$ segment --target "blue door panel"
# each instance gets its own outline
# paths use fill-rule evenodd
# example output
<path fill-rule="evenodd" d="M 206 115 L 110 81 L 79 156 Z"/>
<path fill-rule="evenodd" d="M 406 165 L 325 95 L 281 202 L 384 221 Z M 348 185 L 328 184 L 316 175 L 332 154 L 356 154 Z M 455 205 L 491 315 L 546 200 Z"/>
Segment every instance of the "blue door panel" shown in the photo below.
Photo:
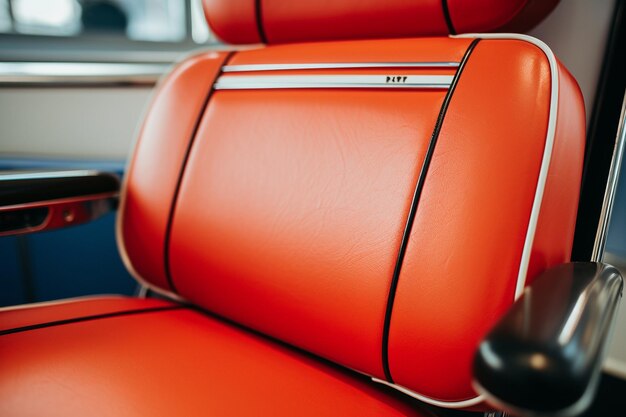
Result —
<path fill-rule="evenodd" d="M 136 287 L 136 283 L 127 272 L 120 258 L 115 241 L 115 214 L 110 214 L 93 222 L 70 228 L 28 235 L 31 266 L 36 298 L 41 301 L 92 294 L 132 294 Z"/>
<path fill-rule="evenodd" d="M 20 259 L 18 249 L 17 237 L 5 237 L 0 239 L 0 306 L 19 304 L 26 302 L 25 295 L 26 290 L 24 286 L 23 274 L 20 265 Z"/>
<path fill-rule="evenodd" d="M 115 218 L 118 213 L 111 213 L 93 222 L 78 226 L 46 232 L 0 238 L 0 306 L 3 306 L 96 294 L 122 294 L 131 295 L 138 286 L 123 266 L 115 241 Z M 123 174 L 124 161 L 76 161 L 68 160 L 3 158 L 0 162 L 0 170 L 57 169 L 92 169 Z"/>

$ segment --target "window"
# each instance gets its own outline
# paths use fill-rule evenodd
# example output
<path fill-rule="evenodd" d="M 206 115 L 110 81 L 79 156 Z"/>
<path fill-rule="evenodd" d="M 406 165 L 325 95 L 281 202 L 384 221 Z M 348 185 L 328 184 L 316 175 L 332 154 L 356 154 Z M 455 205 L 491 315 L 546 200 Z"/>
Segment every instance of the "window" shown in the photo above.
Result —
<path fill-rule="evenodd" d="M 7 32 L 11 31 L 12 27 L 11 17 L 10 17 L 8 0 L 0 0 L 0 32 Z"/>
<path fill-rule="evenodd" d="M 32 34 L 61 35 L 74 35 L 80 31 L 80 22 L 81 12 L 80 7 L 76 1 L 72 0 L 10 0 L 6 2 L 10 12 L 8 13 L 11 25 L 10 29 L 17 33 Z"/>
<path fill-rule="evenodd" d="M 216 41 L 207 26 L 203 14 L 201 0 L 0 0 L 0 42 L 22 38 L 55 38 L 59 41 L 70 38 L 75 39 L 85 39 L 97 46 L 99 40 L 108 40 L 115 39 L 119 42 L 134 43 L 166 43 L 191 46 Z"/>

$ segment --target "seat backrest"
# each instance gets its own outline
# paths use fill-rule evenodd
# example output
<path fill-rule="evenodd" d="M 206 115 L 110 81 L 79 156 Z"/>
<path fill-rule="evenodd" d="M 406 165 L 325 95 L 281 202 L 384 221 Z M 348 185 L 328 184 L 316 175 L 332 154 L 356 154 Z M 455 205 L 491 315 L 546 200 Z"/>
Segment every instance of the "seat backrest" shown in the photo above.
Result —
<path fill-rule="evenodd" d="M 183 61 L 161 82 L 145 121 L 126 178 L 119 223 L 120 244 L 128 266 L 138 279 L 153 287 L 181 297 L 213 313 L 390 384 L 424 401 L 446 407 L 470 407 L 482 402 L 471 387 L 471 358 L 479 340 L 541 270 L 570 259 L 584 148 L 584 108 L 578 85 L 542 42 L 522 35 L 472 35 L 450 38 L 341 41 L 267 46 L 238 52 L 204 52 Z M 253 2 L 205 2 L 225 20 L 232 4 L 233 26 L 241 25 L 238 7 L 252 7 Z M 397 2 L 385 9 L 392 14 L 408 4 L 426 8 L 427 1 Z M 272 7 L 280 2 L 264 0 L 264 18 L 272 22 Z M 339 10 L 332 20 L 349 26 L 350 18 Z M 378 2 L 361 2 L 359 7 L 376 12 Z M 211 19 L 225 37 L 228 22 Z M 280 39 L 305 36 L 292 27 Z M 270 40 L 280 32 L 266 28 Z"/>

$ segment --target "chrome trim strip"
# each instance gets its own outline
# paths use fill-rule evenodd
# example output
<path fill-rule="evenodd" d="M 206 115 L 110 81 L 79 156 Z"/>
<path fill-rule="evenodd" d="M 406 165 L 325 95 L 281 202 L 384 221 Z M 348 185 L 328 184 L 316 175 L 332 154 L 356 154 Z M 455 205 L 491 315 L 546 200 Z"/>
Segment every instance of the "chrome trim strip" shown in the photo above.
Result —
<path fill-rule="evenodd" d="M 36 171 L 31 172 L 25 171 L 8 171 L 0 172 L 0 181 L 20 180 L 27 179 L 49 179 L 56 178 L 79 177 L 95 176 L 100 174 L 100 172 L 95 170 L 71 170 L 67 171 L 48 171 L 44 172 Z"/>
<path fill-rule="evenodd" d="M 221 76 L 215 83 L 215 90 L 265 89 L 321 88 L 406 88 L 435 89 L 448 88 L 453 79 L 453 75 L 409 75 L 405 76 L 387 75 L 264 75 L 260 76 Z"/>
<path fill-rule="evenodd" d="M 626 144 L 626 95 L 623 102 L 615 145 L 606 187 L 598 226 L 591 259 L 594 262 L 601 262 L 604 254 L 607 237 L 619 178 Z"/>
<path fill-rule="evenodd" d="M 154 85 L 162 75 L 168 71 L 170 64 L 135 63 L 80 63 L 58 62 L 0 62 L 0 85 L 65 84 L 70 85 Z"/>
<path fill-rule="evenodd" d="M 85 223 L 89 221 L 94 220 L 115 209 L 114 200 L 120 196 L 118 192 L 95 194 L 85 196 L 64 198 L 13 205 L 0 207 L 0 213 L 11 211 L 20 211 L 37 208 L 47 208 L 46 218 L 39 224 L 35 225 L 24 225 L 24 227 L 0 231 L 0 237 L 32 233 L 41 231 L 61 228 Z"/>
<path fill-rule="evenodd" d="M 295 63 L 273 64 L 257 64 L 235 65 L 227 65 L 222 68 L 222 72 L 242 72 L 265 71 L 292 70 L 330 69 L 347 69 L 386 68 L 458 68 L 459 62 L 368 62 L 364 63 L 352 62 L 344 63 Z"/>
<path fill-rule="evenodd" d="M 43 207 L 62 204 L 81 203 L 100 200 L 119 198 L 119 191 L 114 192 L 104 193 L 86 195 L 84 196 L 70 197 L 25 203 L 21 204 L 16 204 L 4 206 L 0 206 L 0 212 L 17 210 Z"/>
<path fill-rule="evenodd" d="M 171 65 L 163 63 L 106 63 L 72 62 L 0 62 L 0 85 L 10 86 L 17 85 L 154 85 L 161 76 L 167 72 Z M 292 70 L 328 69 L 409 68 L 441 68 L 454 69 L 458 67 L 459 62 L 373 62 L 371 63 L 320 63 L 231 65 L 223 67 L 223 72 L 246 72 Z"/>

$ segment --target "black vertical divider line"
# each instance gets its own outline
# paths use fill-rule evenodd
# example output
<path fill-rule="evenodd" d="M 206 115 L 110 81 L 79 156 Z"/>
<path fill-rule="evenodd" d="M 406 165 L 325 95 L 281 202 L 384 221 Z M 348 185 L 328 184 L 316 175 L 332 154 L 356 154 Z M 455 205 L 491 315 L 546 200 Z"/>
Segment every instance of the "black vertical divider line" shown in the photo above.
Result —
<path fill-rule="evenodd" d="M 448 107 L 463 70 L 472 52 L 481 39 L 474 39 L 469 46 L 460 63 L 457 71 L 451 83 L 443 102 L 438 116 L 420 172 L 412 200 L 396 262 L 388 295 L 385 314 L 382 341 L 382 361 L 385 377 L 388 382 L 393 383 L 389 366 L 388 353 L 388 348 L 390 325 L 393 308 L 398 282 L 410 235 L 428 170 Z"/>
<path fill-rule="evenodd" d="M 445 21 L 448 28 L 449 33 L 453 35 L 456 35 L 456 31 L 453 24 L 449 11 L 447 0 L 441 0 L 442 4 L 442 9 L 444 16 Z"/>
<path fill-rule="evenodd" d="M 267 39 L 265 31 L 263 22 L 262 9 L 262 0 L 255 0 L 255 15 L 257 28 L 259 35 L 259 37 L 262 43 L 267 44 Z"/>
<path fill-rule="evenodd" d="M 164 264 L 165 274 L 171 291 L 177 292 L 172 276 L 170 268 L 169 255 L 170 241 L 171 231 L 176 205 L 185 171 L 192 148 L 195 142 L 199 127 L 203 119 L 210 101 L 215 91 L 215 85 L 217 81 L 223 73 L 223 67 L 227 65 L 236 52 L 229 52 L 223 62 L 220 70 L 217 74 L 203 104 L 202 109 L 192 131 L 182 163 L 174 193 L 170 208 L 166 227 L 164 243 Z"/>

